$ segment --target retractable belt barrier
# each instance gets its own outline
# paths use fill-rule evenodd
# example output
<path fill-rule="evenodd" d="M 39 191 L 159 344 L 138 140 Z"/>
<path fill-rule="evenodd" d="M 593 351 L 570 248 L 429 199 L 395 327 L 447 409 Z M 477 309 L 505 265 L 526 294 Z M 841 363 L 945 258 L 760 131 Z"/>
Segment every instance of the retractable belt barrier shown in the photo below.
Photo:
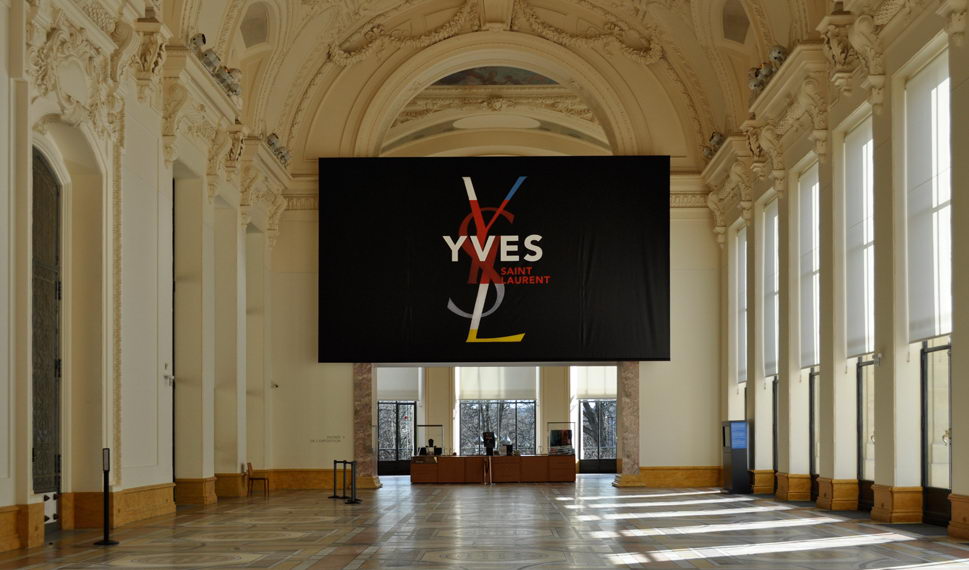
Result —
<path fill-rule="evenodd" d="M 328 498 L 335 499 L 345 499 L 345 504 L 358 504 L 362 502 L 357 496 L 357 488 L 356 461 L 334 460 L 333 465 L 333 494 Z M 337 495 L 337 465 L 342 464 L 342 488 L 341 495 Z M 347 466 L 350 466 L 350 495 L 346 495 L 347 489 Z"/>

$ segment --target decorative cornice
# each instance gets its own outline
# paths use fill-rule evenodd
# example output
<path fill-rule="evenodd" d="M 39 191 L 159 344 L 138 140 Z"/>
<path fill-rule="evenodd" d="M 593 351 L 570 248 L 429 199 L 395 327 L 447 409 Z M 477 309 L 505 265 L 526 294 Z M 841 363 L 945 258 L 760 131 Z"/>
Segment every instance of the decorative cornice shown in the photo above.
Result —
<path fill-rule="evenodd" d="M 969 5 L 969 0 L 945 0 L 937 12 L 941 16 L 946 19 L 945 29 L 952 43 L 957 47 L 961 47 L 964 42 L 964 38 L 967 25 L 967 5 Z"/>
<path fill-rule="evenodd" d="M 135 77 L 138 87 L 138 94 L 139 100 L 144 101 L 150 99 L 152 95 L 159 92 L 161 73 L 166 57 L 166 45 L 169 38 L 167 31 L 155 17 L 153 11 L 145 17 L 138 19 L 134 25 L 134 29 L 140 37 L 140 41 L 135 58 Z"/>
<path fill-rule="evenodd" d="M 850 95 L 852 74 L 858 63 L 858 57 L 848 38 L 851 27 L 855 19 L 854 15 L 843 10 L 843 2 L 837 2 L 834 11 L 823 18 L 817 28 L 822 35 L 824 55 L 832 68 L 831 77 L 832 83 L 845 93 Z"/>
<path fill-rule="evenodd" d="M 291 211 L 318 211 L 319 207 L 319 194 L 294 194 L 290 195 L 283 195 L 287 203 L 286 210 Z"/>
<path fill-rule="evenodd" d="M 595 124 L 598 124 L 594 113 L 586 104 L 582 98 L 571 94 L 536 96 L 522 96 L 496 90 L 493 94 L 481 96 L 474 95 L 452 98 L 418 96 L 399 114 L 393 126 L 402 125 L 440 112 L 456 110 L 463 111 L 483 111 L 496 112 L 515 109 L 541 109 L 563 114 L 573 118 Z"/>
<path fill-rule="evenodd" d="M 708 193 L 674 193 L 670 195 L 670 208 L 703 208 L 707 207 L 707 203 Z"/>
<path fill-rule="evenodd" d="M 864 64 L 867 70 L 867 78 L 862 86 L 869 90 L 869 101 L 875 113 L 880 114 L 884 100 L 884 92 L 885 76 L 883 60 L 883 52 L 879 38 L 875 19 L 871 15 L 863 14 L 856 18 L 848 33 L 848 40 Z"/>

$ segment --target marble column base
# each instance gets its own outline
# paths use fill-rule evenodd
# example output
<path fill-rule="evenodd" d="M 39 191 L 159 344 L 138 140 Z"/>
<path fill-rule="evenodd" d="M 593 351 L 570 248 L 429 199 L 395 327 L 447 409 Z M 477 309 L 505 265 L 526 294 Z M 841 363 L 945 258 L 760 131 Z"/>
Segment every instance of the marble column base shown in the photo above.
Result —
<path fill-rule="evenodd" d="M 818 508 L 829 510 L 858 510 L 859 484 L 856 479 L 835 479 L 818 477 L 819 492 L 816 504 Z"/>
<path fill-rule="evenodd" d="M 775 472 L 771 469 L 765 470 L 750 470 L 753 494 L 772 494 L 774 491 Z"/>
<path fill-rule="evenodd" d="M 806 474 L 791 474 L 779 472 L 776 474 L 777 480 L 777 487 L 775 492 L 775 496 L 778 500 L 793 501 L 809 501 L 811 494 L 811 476 Z"/>
<path fill-rule="evenodd" d="M 949 498 L 951 505 L 951 518 L 948 527 L 948 533 L 950 537 L 962 540 L 969 540 L 969 496 L 964 495 L 950 494 Z"/>
<path fill-rule="evenodd" d="M 921 487 L 912 487 L 890 486 L 873 484 L 874 503 L 871 513 L 872 520 L 877 522 L 898 523 L 918 523 L 922 522 L 923 506 L 923 491 Z"/>

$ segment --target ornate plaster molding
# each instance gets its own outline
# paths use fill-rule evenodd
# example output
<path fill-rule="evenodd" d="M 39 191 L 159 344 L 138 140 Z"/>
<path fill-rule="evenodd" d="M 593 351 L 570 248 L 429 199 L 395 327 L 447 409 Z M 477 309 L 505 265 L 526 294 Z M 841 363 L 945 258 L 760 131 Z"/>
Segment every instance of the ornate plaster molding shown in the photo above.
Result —
<path fill-rule="evenodd" d="M 519 23 L 523 21 L 536 34 L 545 39 L 569 48 L 585 48 L 612 49 L 644 65 L 649 65 L 657 62 L 663 54 L 662 46 L 655 38 L 655 34 L 644 35 L 624 22 L 613 17 L 608 11 L 601 9 L 594 10 L 605 19 L 604 31 L 600 33 L 584 34 L 574 34 L 556 27 L 544 21 L 529 5 L 526 0 L 514 0 L 513 29 L 520 28 Z M 629 44 L 625 38 L 631 34 L 637 42 L 646 47 L 635 47 Z"/>
<path fill-rule="evenodd" d="M 394 127 L 427 117 L 437 113 L 448 111 L 483 111 L 496 112 L 519 109 L 540 109 L 554 112 L 594 124 L 599 124 L 594 114 L 581 97 L 571 94 L 536 96 L 517 96 L 507 93 L 496 93 L 490 95 L 447 98 L 443 97 L 418 97 L 401 112 L 395 122 Z"/>
<path fill-rule="evenodd" d="M 953 45 L 960 47 L 963 45 L 967 24 L 967 5 L 969 5 L 969 0 L 945 0 L 937 12 L 941 16 L 946 19 L 945 29 Z"/>
<path fill-rule="evenodd" d="M 118 85 L 116 73 L 112 73 L 112 54 L 106 53 L 89 39 L 84 28 L 76 25 L 59 10 L 55 10 L 50 27 L 46 30 L 43 43 L 37 47 L 31 46 L 28 51 L 29 73 L 34 93 L 31 99 L 32 103 L 45 96 L 51 95 L 59 106 L 61 120 L 73 125 L 88 121 L 99 135 L 109 139 L 117 137 L 124 99 L 117 94 Z M 60 69 L 69 62 L 79 65 L 84 72 L 87 86 L 86 100 L 81 100 L 69 92 L 61 82 Z"/>
<path fill-rule="evenodd" d="M 363 46 L 357 49 L 345 49 L 338 43 L 332 44 L 328 51 L 328 58 L 341 67 L 346 67 L 359 62 L 379 52 L 387 46 L 423 48 L 457 35 L 469 26 L 473 32 L 480 28 L 477 0 L 467 0 L 452 18 L 438 27 L 420 34 L 410 36 L 397 31 L 389 31 L 383 27 L 383 22 L 379 19 L 369 26 L 363 35 L 365 42 Z"/>
<path fill-rule="evenodd" d="M 817 29 L 821 34 L 823 41 L 823 52 L 832 69 L 831 76 L 832 81 L 839 89 L 847 94 L 851 93 L 851 79 L 858 62 L 857 53 L 848 38 L 851 27 L 856 17 L 849 12 L 844 11 L 842 3 L 837 1 L 834 11 L 823 18 Z"/>
<path fill-rule="evenodd" d="M 134 75 L 137 83 L 139 100 L 144 102 L 160 91 L 161 73 L 166 57 L 166 50 L 168 35 L 161 23 L 155 18 L 153 13 L 137 20 L 133 26 L 140 39 L 135 58 L 135 70 Z"/>
<path fill-rule="evenodd" d="M 284 196 L 287 202 L 287 206 L 286 209 L 290 211 L 318 211 L 319 207 L 319 195 L 314 193 L 315 194 L 293 194 Z"/>
<path fill-rule="evenodd" d="M 886 79 L 883 60 L 883 51 L 879 37 L 875 18 L 870 15 L 864 14 L 857 17 L 848 33 L 848 40 L 857 53 L 867 69 L 867 78 L 863 86 L 869 90 L 869 101 L 875 113 L 880 115 L 884 101 L 884 88 Z"/>
<path fill-rule="evenodd" d="M 707 200 L 708 194 L 704 193 L 674 193 L 670 195 L 670 208 L 703 208 L 707 207 Z"/>

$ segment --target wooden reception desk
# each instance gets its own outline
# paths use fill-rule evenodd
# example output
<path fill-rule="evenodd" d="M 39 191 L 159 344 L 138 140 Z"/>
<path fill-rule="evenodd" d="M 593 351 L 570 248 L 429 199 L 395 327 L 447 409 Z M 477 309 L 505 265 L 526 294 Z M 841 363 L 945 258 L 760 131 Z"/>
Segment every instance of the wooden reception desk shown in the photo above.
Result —
<path fill-rule="evenodd" d="M 491 456 L 492 475 L 494 483 L 574 482 L 576 478 L 576 463 L 574 455 L 537 455 L 533 456 Z M 484 483 L 484 463 L 489 458 L 482 456 L 436 456 L 436 463 L 420 463 L 412 460 L 410 467 L 412 483 Z"/>

